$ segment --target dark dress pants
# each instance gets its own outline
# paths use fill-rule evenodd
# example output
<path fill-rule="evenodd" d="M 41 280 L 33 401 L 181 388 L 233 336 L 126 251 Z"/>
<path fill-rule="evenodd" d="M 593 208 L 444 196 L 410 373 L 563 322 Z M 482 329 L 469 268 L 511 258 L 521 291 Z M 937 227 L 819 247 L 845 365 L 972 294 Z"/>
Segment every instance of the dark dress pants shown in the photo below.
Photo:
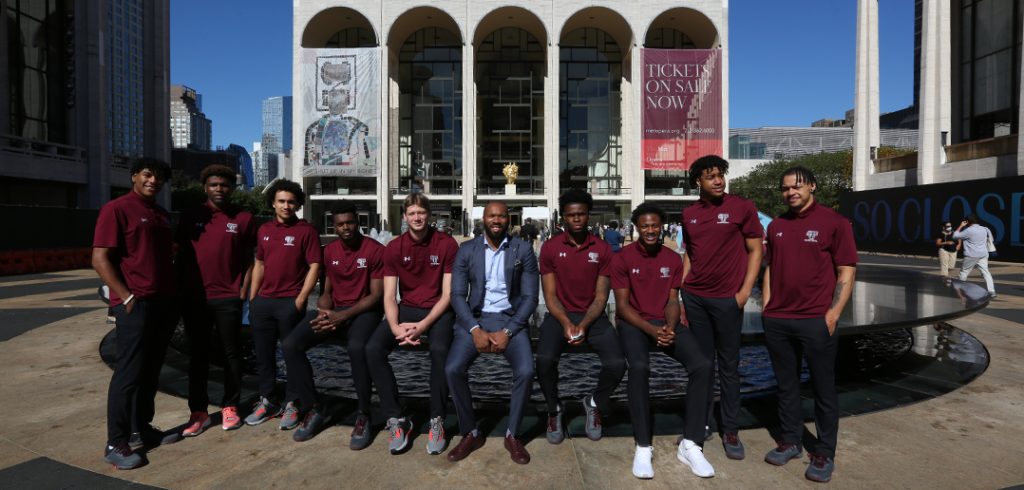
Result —
<path fill-rule="evenodd" d="M 241 338 L 242 301 L 239 297 L 206 300 L 199 298 L 185 302 L 182 314 L 189 350 L 189 389 L 188 404 L 191 412 L 206 412 L 209 404 L 208 387 L 210 354 L 212 347 L 219 346 L 223 351 L 224 393 L 220 406 L 238 407 L 240 401 L 242 372 Z"/>
<path fill-rule="evenodd" d="M 836 452 L 839 416 L 838 396 L 835 384 L 835 368 L 838 349 L 838 335 L 829 335 L 824 318 L 788 319 L 762 317 L 766 344 L 778 385 L 778 413 L 781 425 L 782 443 L 800 444 L 804 427 L 800 391 L 801 358 L 806 359 L 814 395 L 814 416 L 816 431 L 816 441 L 812 452 L 834 458 Z"/>
<path fill-rule="evenodd" d="M 676 325 L 674 343 L 666 347 L 658 347 L 654 339 L 641 330 L 619 318 L 618 331 L 628 364 L 627 388 L 628 392 L 628 404 L 636 443 L 640 446 L 651 446 L 653 437 L 653 420 L 650 404 L 650 349 L 659 350 L 684 365 L 688 379 L 686 391 L 684 437 L 699 445 L 703 445 L 707 417 L 709 388 L 713 372 L 711 362 L 704 356 L 692 331 L 680 325 Z M 656 326 L 665 322 L 653 321 Z"/>
<path fill-rule="evenodd" d="M 277 342 L 286 338 L 306 312 L 297 310 L 295 304 L 295 297 L 281 298 L 268 298 L 258 295 L 250 305 L 250 321 L 255 348 L 259 381 L 259 394 L 269 399 L 272 397 L 276 381 L 277 367 Z M 285 401 L 293 401 L 297 398 L 294 393 L 286 392 Z"/>
<path fill-rule="evenodd" d="M 601 367 L 598 377 L 597 387 L 593 393 L 593 399 L 603 414 L 610 414 L 610 398 L 625 374 L 626 364 L 618 336 L 606 315 L 602 314 L 588 329 L 586 335 L 586 343 L 596 351 L 601 361 Z M 552 315 L 547 314 L 540 328 L 540 337 L 537 348 L 536 369 L 538 380 L 545 397 L 549 414 L 557 412 L 559 403 L 558 383 L 559 379 L 559 361 L 568 345 L 563 328 Z M 585 313 L 568 313 L 570 320 L 578 325 Z"/>
<path fill-rule="evenodd" d="M 472 397 L 469 385 L 468 372 L 470 366 L 480 354 L 473 343 L 472 335 L 465 329 L 457 328 L 445 370 L 459 421 L 460 435 L 466 435 L 478 427 L 472 407 Z M 510 402 L 508 433 L 516 437 L 531 391 L 534 375 L 533 357 L 528 331 L 525 327 L 511 338 L 503 354 L 511 366 L 513 377 L 513 385 Z M 484 313 L 479 319 L 479 325 L 487 332 L 497 332 L 509 327 L 510 316 L 503 313 Z"/>
<path fill-rule="evenodd" d="M 734 297 L 718 298 L 710 298 L 692 294 L 683 291 L 682 298 L 690 328 L 697 340 L 705 357 L 712 360 L 717 359 L 717 366 L 720 389 L 720 398 L 718 418 L 720 433 L 738 432 L 738 415 L 740 407 L 740 392 L 741 382 L 738 369 L 739 365 L 741 333 L 743 320 L 743 309 L 738 306 Z M 709 403 L 713 403 L 713 383 L 710 383 L 708 397 Z"/>

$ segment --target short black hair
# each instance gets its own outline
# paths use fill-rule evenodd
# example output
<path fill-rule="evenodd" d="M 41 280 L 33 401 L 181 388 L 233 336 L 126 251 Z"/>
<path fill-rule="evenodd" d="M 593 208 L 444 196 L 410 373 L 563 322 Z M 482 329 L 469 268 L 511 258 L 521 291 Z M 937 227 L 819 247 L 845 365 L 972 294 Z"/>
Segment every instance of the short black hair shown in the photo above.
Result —
<path fill-rule="evenodd" d="M 657 205 L 653 203 L 645 201 L 640 204 L 632 211 L 631 218 L 631 222 L 635 224 L 637 223 L 640 216 L 647 214 L 655 214 L 659 216 L 660 220 L 663 225 L 667 220 L 667 216 L 664 210 L 663 210 Z"/>
<path fill-rule="evenodd" d="M 165 162 L 158 159 L 147 157 L 141 157 L 133 160 L 130 167 L 130 175 L 135 175 L 146 169 L 150 170 L 158 179 L 165 181 L 169 179 L 171 175 L 171 167 Z"/>
<path fill-rule="evenodd" d="M 978 217 L 974 214 L 969 214 L 963 219 L 966 221 L 971 225 L 978 224 Z"/>
<path fill-rule="evenodd" d="M 609 222 L 608 226 L 612 229 L 617 229 L 619 225 L 617 220 L 613 220 Z"/>
<path fill-rule="evenodd" d="M 346 214 L 350 213 L 356 215 L 357 213 L 357 209 L 354 203 L 350 201 L 346 200 L 340 200 L 335 203 L 331 208 L 332 217 L 342 214 Z"/>
<path fill-rule="evenodd" d="M 571 188 L 563 193 L 559 198 L 559 208 L 564 214 L 565 207 L 570 204 L 583 204 L 587 206 L 588 213 L 593 207 L 593 198 L 590 193 L 578 188 Z"/>
<path fill-rule="evenodd" d="M 237 185 L 237 174 L 234 169 L 222 164 L 212 164 L 203 169 L 200 174 L 200 182 L 205 186 L 209 177 L 220 177 L 230 182 L 232 186 Z"/>
<path fill-rule="evenodd" d="M 278 179 L 271 183 L 264 191 L 266 202 L 269 207 L 273 207 L 276 194 L 281 191 L 292 193 L 294 196 L 298 205 L 302 207 L 305 203 L 305 194 L 301 187 L 298 183 L 285 179 Z"/>
<path fill-rule="evenodd" d="M 691 187 L 698 187 L 698 181 L 705 171 L 717 168 L 724 175 L 728 174 L 729 165 L 728 161 L 716 155 L 705 155 L 692 163 L 689 169 L 689 180 Z"/>
<path fill-rule="evenodd" d="M 782 187 L 785 177 L 792 175 L 796 177 L 796 184 L 812 184 L 816 185 L 816 179 L 814 173 L 808 168 L 801 166 L 793 166 L 784 171 L 779 180 L 779 187 Z"/>

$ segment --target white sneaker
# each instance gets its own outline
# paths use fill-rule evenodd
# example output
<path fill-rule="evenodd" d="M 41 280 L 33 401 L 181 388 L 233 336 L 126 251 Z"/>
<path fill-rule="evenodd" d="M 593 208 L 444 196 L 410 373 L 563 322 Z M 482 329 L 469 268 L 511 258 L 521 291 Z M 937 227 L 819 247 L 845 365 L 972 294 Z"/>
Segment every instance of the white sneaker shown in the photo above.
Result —
<path fill-rule="evenodd" d="M 714 476 L 714 470 L 712 466 L 706 459 L 702 452 L 702 448 L 689 439 L 684 439 L 679 445 L 677 453 L 678 460 L 689 467 L 694 474 L 703 478 L 709 478 Z"/>
<path fill-rule="evenodd" d="M 634 458 L 632 471 L 634 476 L 641 479 L 650 479 L 654 477 L 654 472 L 652 464 L 652 447 L 650 446 L 645 447 L 637 446 Z"/>

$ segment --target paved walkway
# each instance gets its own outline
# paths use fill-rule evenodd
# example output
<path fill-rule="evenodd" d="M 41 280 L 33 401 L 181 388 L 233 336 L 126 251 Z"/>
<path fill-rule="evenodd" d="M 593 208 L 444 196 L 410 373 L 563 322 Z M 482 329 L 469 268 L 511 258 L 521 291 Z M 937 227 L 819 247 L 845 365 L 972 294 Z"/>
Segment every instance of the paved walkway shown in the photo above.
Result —
<path fill-rule="evenodd" d="M 744 462 L 726 459 L 717 438 L 707 444 L 707 456 L 718 472 L 714 479 L 700 480 L 674 459 L 675 436 L 655 437 L 655 480 L 642 482 L 630 476 L 633 441 L 626 437 L 608 437 L 598 442 L 575 438 L 555 447 L 538 438 L 527 444 L 534 460 L 526 467 L 512 464 L 498 437 L 490 437 L 483 449 L 456 465 L 439 456 L 426 455 L 421 437 L 407 455 L 388 456 L 384 435 L 361 453 L 347 450 L 348 426 L 333 426 L 308 443 L 297 444 L 271 424 L 226 433 L 218 430 L 151 452 L 149 466 L 130 472 L 116 472 L 100 460 L 105 433 L 105 401 L 110 372 L 99 358 L 98 343 L 111 327 L 105 323 L 105 310 L 93 299 L 98 281 L 90 270 L 0 278 L 0 397 L 6 408 L 0 422 L 0 488 L 54 488 L 75 485 L 92 488 L 142 488 L 139 484 L 170 488 L 225 488 L 301 486 L 316 488 L 356 487 L 381 488 L 675 488 L 686 486 L 721 488 L 813 487 L 802 477 L 806 460 L 778 468 L 762 463 L 761 456 L 774 445 L 766 429 L 742 431 L 748 457 Z M 979 338 L 991 352 L 991 367 L 974 382 L 947 395 L 910 406 L 842 419 L 837 467 L 832 486 L 840 488 L 1000 488 L 1024 482 L 1024 371 L 1019 367 L 1024 351 L 1024 264 L 994 264 L 1000 296 L 985 311 L 951 322 Z M 188 415 L 185 401 L 162 393 L 157 398 L 157 425 L 170 428 L 184 422 Z M 933 260 L 864 254 L 862 261 L 928 272 L 935 269 Z"/>

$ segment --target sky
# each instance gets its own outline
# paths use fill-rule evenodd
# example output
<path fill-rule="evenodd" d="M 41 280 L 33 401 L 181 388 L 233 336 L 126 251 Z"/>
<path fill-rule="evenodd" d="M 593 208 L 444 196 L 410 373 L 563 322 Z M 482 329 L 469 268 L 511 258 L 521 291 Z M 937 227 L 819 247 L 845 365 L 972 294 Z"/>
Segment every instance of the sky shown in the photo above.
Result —
<path fill-rule="evenodd" d="M 821 118 L 839 119 L 853 106 L 857 0 L 730 0 L 729 5 L 729 125 L 734 128 L 773 126 L 806 126 Z M 171 2 L 171 83 L 190 86 L 203 95 L 203 111 L 213 122 L 213 145 L 239 144 L 250 150 L 261 134 L 261 100 L 291 93 L 292 0 L 257 2 L 238 0 L 175 0 Z M 913 90 L 913 0 L 883 0 L 879 1 L 880 107 L 882 114 L 911 106 Z"/>

